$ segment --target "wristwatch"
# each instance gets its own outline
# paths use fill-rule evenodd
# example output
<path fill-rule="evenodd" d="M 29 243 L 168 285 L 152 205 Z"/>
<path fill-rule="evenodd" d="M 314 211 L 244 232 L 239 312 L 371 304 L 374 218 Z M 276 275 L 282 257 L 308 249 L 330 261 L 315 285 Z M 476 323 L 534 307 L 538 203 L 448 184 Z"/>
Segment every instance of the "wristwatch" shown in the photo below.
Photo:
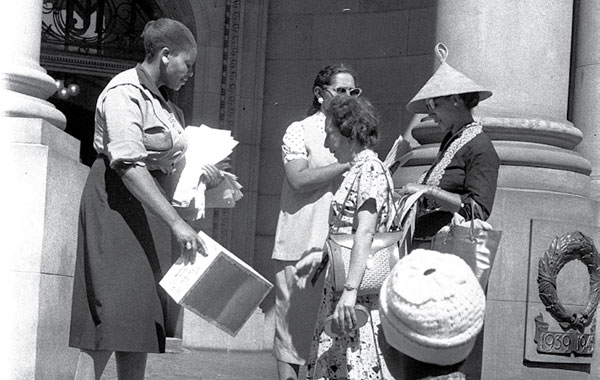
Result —
<path fill-rule="evenodd" d="M 357 290 L 357 288 L 347 283 L 345 283 L 343 287 L 344 287 L 344 289 L 348 291 L 352 291 Z"/>

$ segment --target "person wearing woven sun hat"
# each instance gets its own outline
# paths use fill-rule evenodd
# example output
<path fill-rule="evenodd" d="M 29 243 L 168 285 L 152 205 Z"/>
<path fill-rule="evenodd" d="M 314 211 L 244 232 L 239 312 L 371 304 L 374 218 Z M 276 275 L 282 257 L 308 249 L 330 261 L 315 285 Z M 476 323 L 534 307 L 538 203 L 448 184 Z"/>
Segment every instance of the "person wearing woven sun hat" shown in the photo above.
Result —
<path fill-rule="evenodd" d="M 447 47 L 441 43 L 436 45 L 435 51 L 441 63 L 439 67 L 433 75 L 406 106 L 407 110 L 416 113 L 426 113 L 446 133 L 441 142 L 437 157 L 431 166 L 416 183 L 409 183 L 398 191 L 401 194 L 411 194 L 425 188 L 425 195 L 416 220 L 413 241 L 413 248 L 421 247 L 426 248 L 430 247 L 431 237 L 441 228 L 451 222 L 457 223 L 470 218 L 472 201 L 480 206 L 483 215 L 476 215 L 477 219 L 487 220 L 492 211 L 496 191 L 499 166 L 499 158 L 489 138 L 483 130 L 482 123 L 473 119 L 472 110 L 481 101 L 490 97 L 492 92 L 482 87 L 447 63 L 448 51 Z"/>
<path fill-rule="evenodd" d="M 473 349 L 477 336 L 482 329 L 485 309 L 485 297 L 477 279 L 466 262 L 457 256 L 424 249 L 416 249 L 400 260 L 383 283 L 380 294 L 379 305 L 380 317 L 385 341 L 380 340 L 380 346 L 390 374 L 394 379 L 465 379 L 464 374 L 459 371 L 461 365 Z"/>

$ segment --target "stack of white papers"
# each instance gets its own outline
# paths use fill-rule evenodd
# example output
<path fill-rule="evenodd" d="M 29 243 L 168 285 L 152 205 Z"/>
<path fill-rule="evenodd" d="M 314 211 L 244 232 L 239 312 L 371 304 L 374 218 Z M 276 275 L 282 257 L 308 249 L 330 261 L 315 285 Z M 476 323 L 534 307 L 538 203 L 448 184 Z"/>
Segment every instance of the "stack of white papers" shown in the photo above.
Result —
<path fill-rule="evenodd" d="M 234 207 L 236 202 L 242 198 L 241 186 L 237 181 L 237 177 L 229 172 L 222 171 L 224 179 L 217 187 L 207 190 L 206 185 L 203 181 L 204 165 L 209 164 L 214 165 L 228 157 L 238 143 L 231 135 L 231 131 L 211 128 L 203 124 L 199 126 L 189 126 L 185 129 L 188 139 L 188 148 L 186 155 L 185 166 L 180 175 L 173 197 L 173 205 L 180 208 L 193 208 L 194 219 L 198 219 L 204 216 L 205 208 L 213 208 Z M 188 215 L 190 210 L 185 210 Z"/>

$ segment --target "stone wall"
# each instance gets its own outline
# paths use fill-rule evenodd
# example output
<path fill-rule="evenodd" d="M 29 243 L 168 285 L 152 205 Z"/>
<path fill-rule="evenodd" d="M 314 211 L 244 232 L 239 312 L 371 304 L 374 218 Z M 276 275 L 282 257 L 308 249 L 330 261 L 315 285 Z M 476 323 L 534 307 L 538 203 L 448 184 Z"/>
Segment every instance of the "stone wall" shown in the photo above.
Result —
<path fill-rule="evenodd" d="M 269 278 L 273 278 L 271 256 L 278 213 L 283 176 L 283 167 L 281 159 L 281 141 L 286 128 L 292 122 L 304 118 L 312 100 L 312 86 L 316 75 L 325 65 L 343 62 L 357 71 L 357 85 L 363 89 L 363 95 L 373 102 L 382 115 L 383 126 L 378 151 L 382 159 L 396 138 L 407 131 L 413 115 L 405 110 L 405 105 L 429 77 L 433 69 L 431 55 L 434 44 L 435 1 L 402 1 L 398 2 L 378 1 L 296 1 L 270 0 L 267 39 L 261 154 L 255 253 L 255 266 Z"/>

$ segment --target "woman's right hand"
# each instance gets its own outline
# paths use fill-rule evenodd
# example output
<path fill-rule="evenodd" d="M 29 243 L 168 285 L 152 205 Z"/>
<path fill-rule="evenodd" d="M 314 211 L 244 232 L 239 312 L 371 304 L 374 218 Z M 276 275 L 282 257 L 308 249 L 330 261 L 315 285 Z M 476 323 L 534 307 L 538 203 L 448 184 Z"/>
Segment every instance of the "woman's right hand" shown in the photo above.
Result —
<path fill-rule="evenodd" d="M 302 289 L 306 288 L 308 279 L 311 274 L 313 274 L 318 265 L 320 264 L 323 258 L 323 251 L 314 251 L 309 253 L 300 259 L 294 266 L 294 275 L 296 282 L 297 286 Z"/>
<path fill-rule="evenodd" d="M 195 262 L 196 251 L 197 252 L 204 256 L 207 256 L 207 248 L 203 240 L 198 235 L 195 230 L 184 221 L 182 220 L 175 223 L 172 227 L 172 232 L 180 250 L 180 254 L 186 264 Z"/>
<path fill-rule="evenodd" d="M 342 293 L 332 315 L 337 327 L 342 331 L 349 332 L 353 330 L 357 327 L 357 320 L 356 313 L 354 308 L 356 304 L 357 296 L 357 290 L 344 290 Z"/>

